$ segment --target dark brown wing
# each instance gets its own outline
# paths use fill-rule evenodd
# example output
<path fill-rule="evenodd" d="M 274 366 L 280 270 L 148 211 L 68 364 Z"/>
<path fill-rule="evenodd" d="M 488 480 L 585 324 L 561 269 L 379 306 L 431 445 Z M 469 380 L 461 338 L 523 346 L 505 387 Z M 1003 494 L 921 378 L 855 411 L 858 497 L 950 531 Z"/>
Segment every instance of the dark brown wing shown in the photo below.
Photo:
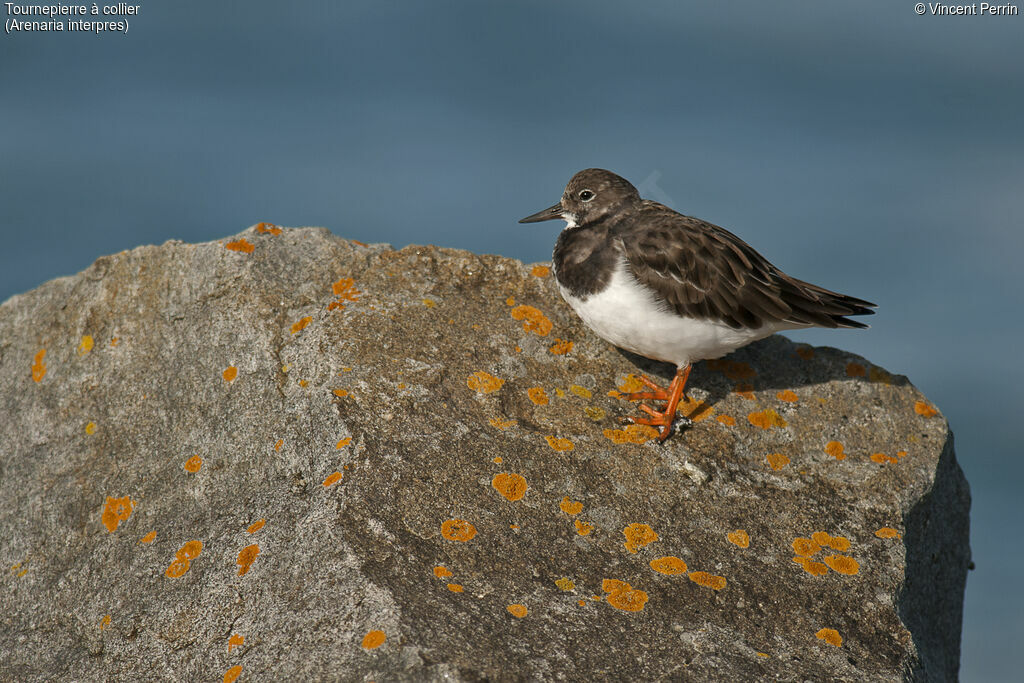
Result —
<path fill-rule="evenodd" d="M 677 313 L 695 318 L 722 321 L 734 328 L 760 326 L 766 323 L 780 322 L 827 327 L 867 327 L 862 323 L 843 316 L 872 314 L 875 304 L 831 291 L 788 276 L 769 262 L 741 239 L 724 229 L 692 217 L 684 216 L 656 202 L 644 202 L 643 208 L 614 230 L 636 278 L 667 301 Z"/>

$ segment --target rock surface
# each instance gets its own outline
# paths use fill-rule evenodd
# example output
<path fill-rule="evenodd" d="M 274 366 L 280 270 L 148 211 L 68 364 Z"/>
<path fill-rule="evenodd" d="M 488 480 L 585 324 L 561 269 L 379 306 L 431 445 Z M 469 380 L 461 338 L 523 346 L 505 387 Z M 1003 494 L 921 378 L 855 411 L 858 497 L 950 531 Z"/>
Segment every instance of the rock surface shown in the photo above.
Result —
<path fill-rule="evenodd" d="M 968 488 L 955 459 L 948 424 L 907 380 L 842 351 L 794 344 L 779 335 L 695 369 L 690 379 L 693 425 L 662 444 L 616 420 L 636 408 L 608 393 L 642 370 L 667 378 L 671 369 L 620 353 L 587 331 L 560 299 L 546 267 L 433 247 L 365 246 L 317 229 L 275 229 L 262 224 L 233 238 L 197 245 L 169 242 L 101 258 L 81 274 L 52 281 L 0 305 L 0 389 L 6 417 L 0 423 L 0 680 L 234 680 L 582 680 L 949 680 L 958 671 L 962 597 L 968 563 Z"/>

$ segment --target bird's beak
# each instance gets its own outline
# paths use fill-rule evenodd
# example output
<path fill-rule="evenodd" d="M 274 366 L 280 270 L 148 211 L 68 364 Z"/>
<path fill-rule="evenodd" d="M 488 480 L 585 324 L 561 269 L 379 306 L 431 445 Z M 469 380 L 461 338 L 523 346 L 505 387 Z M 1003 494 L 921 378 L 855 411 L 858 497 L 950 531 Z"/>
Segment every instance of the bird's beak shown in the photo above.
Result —
<path fill-rule="evenodd" d="M 548 208 L 519 220 L 518 223 L 529 223 L 538 222 L 562 218 L 563 210 L 561 204 L 559 203 Z"/>

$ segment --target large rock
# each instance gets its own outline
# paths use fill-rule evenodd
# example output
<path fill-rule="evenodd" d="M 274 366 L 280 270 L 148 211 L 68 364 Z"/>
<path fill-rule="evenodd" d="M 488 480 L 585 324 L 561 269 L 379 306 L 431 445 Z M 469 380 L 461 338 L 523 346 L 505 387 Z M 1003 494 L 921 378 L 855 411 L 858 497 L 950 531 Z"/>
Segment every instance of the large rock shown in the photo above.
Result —
<path fill-rule="evenodd" d="M 241 680 L 716 679 L 948 680 L 957 675 L 963 589 L 968 565 L 968 487 L 956 462 L 947 423 L 907 380 L 842 351 L 796 345 L 777 335 L 718 362 L 697 364 L 690 380 L 694 425 L 660 444 L 643 429 L 623 429 L 616 419 L 636 408 L 608 393 L 641 369 L 666 377 L 671 369 L 621 354 L 586 330 L 560 299 L 546 267 L 432 247 L 365 246 L 317 229 L 273 230 L 262 225 L 230 240 L 195 245 L 172 242 L 105 257 L 77 276 L 58 279 L 0 305 L 0 464 L 0 678 L 7 680 L 231 679 L 241 669 Z"/>

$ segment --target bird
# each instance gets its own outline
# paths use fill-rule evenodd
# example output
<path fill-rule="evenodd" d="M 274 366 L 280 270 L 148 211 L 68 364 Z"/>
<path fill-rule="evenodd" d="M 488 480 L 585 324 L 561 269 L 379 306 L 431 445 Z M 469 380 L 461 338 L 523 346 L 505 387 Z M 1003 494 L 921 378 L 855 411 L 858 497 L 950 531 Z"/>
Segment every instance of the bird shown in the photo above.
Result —
<path fill-rule="evenodd" d="M 590 168 L 577 172 L 569 181 L 559 203 L 519 220 L 520 224 L 560 219 L 566 221 L 552 253 L 552 269 L 561 295 L 578 316 L 603 340 L 637 355 L 675 365 L 676 373 L 667 388 L 641 374 L 640 380 L 648 390 L 621 394 L 647 415 L 627 418 L 631 422 L 655 427 L 662 442 L 671 434 L 678 404 L 684 393 L 693 363 L 721 357 L 741 347 L 779 331 L 808 328 L 867 328 L 866 324 L 846 317 L 873 314 L 877 304 L 823 288 L 787 275 L 736 235 L 712 223 L 679 213 L 661 203 L 643 199 L 630 181 L 606 169 Z M 642 401 L 665 402 L 660 411 Z"/>

